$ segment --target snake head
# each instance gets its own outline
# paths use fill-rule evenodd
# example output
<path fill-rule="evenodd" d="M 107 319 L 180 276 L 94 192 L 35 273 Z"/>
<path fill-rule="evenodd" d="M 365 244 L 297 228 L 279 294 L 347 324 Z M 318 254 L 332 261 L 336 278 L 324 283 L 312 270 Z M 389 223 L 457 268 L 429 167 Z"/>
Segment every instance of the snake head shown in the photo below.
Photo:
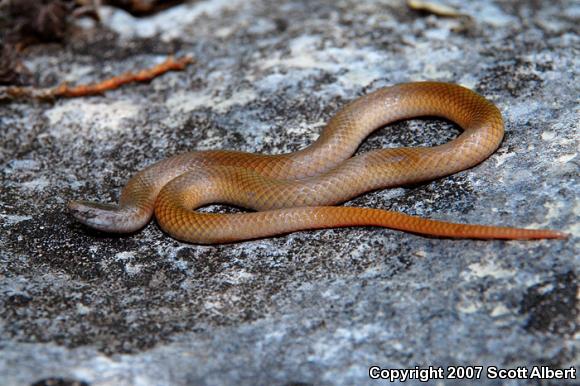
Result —
<path fill-rule="evenodd" d="M 136 221 L 136 214 L 134 209 L 130 208 L 121 208 L 116 205 L 85 201 L 72 201 L 68 203 L 68 209 L 72 216 L 80 222 L 92 228 L 102 231 L 114 233 L 127 233 L 135 231 L 145 225 L 141 221 Z"/>

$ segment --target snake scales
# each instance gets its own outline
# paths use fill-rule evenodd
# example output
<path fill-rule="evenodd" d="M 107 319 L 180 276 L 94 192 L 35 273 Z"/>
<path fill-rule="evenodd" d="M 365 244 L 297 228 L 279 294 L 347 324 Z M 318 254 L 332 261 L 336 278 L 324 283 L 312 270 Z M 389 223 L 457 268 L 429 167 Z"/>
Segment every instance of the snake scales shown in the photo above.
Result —
<path fill-rule="evenodd" d="M 135 231 L 148 224 L 154 212 L 160 227 L 178 240 L 204 244 L 220 243 L 259 238 L 301 230 L 351 226 L 378 226 L 441 237 L 491 239 L 523 239 L 566 238 L 565 233 L 549 230 L 537 230 L 443 222 L 378 209 L 333 206 L 368 191 L 434 179 L 472 167 L 489 157 L 499 147 L 504 131 L 501 115 L 496 106 L 474 92 L 457 85 L 433 82 L 401 84 L 381 89 L 358 99 L 345 106 L 329 121 L 317 141 L 305 149 L 290 154 L 267 155 L 228 151 L 198 151 L 175 156 L 152 165 L 135 175 L 123 189 L 118 206 L 84 201 L 71 201 L 69 208 L 74 217 L 82 223 L 102 231 L 122 233 Z M 455 139 L 439 147 L 401 148 L 377 150 L 351 157 L 368 133 L 391 122 L 420 116 L 434 116 L 446 118 L 458 124 L 464 131 Z M 256 212 L 227 214 L 200 213 L 191 210 L 212 203 L 232 204 L 256 210 Z"/>

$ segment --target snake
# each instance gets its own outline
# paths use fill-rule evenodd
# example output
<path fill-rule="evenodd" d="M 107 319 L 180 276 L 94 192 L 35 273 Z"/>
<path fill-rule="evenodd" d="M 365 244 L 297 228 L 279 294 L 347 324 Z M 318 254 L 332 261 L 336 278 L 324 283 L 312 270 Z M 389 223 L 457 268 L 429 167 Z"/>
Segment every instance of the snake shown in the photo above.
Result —
<path fill-rule="evenodd" d="M 230 150 L 208 150 L 187 152 L 157 162 L 134 175 L 122 189 L 118 205 L 84 201 L 70 201 L 67 208 L 76 220 L 96 230 L 113 233 L 131 233 L 143 228 L 154 216 L 162 230 L 174 238 L 186 242 L 200 244 L 228 243 L 269 237 L 304 230 L 361 226 L 383 227 L 432 237 L 484 239 L 559 239 L 568 237 L 565 233 L 547 229 L 527 229 L 498 226 L 456 223 L 424 218 L 395 211 L 337 205 L 369 191 L 409 185 L 444 177 L 472 167 L 487 159 L 499 147 L 504 135 L 504 126 L 501 112 L 494 104 L 479 94 L 457 84 L 437 82 L 411 82 L 385 87 L 358 98 L 344 106 L 329 120 L 317 140 L 307 147 L 292 153 L 274 155 L 249 153 Z M 463 130 L 455 139 L 441 145 L 429 147 L 404 147 L 380 149 L 353 156 L 364 139 L 375 130 L 390 123 L 418 117 L 439 117 L 455 123 Z M 250 211 L 238 213 L 211 213 L 195 210 L 211 204 L 224 204 L 246 208 Z"/>

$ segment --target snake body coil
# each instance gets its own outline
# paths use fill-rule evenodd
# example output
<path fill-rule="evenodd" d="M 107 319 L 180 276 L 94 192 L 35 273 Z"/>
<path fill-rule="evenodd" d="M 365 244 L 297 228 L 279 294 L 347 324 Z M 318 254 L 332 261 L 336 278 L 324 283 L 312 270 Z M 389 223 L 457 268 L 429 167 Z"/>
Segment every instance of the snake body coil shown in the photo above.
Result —
<path fill-rule="evenodd" d="M 441 237 L 522 239 L 565 238 L 562 232 L 451 223 L 425 219 L 400 213 L 374 209 L 332 206 L 368 191 L 429 180 L 461 171 L 482 162 L 496 150 L 502 140 L 504 130 L 500 112 L 493 104 L 474 92 L 457 85 L 433 82 L 403 84 L 381 89 L 352 102 L 339 111 L 329 122 L 316 142 L 301 151 L 280 155 L 266 155 L 227 151 L 203 151 L 181 154 L 157 163 L 136 174 L 123 189 L 118 206 L 81 201 L 69 202 L 69 208 L 76 219 L 89 226 L 103 231 L 122 233 L 138 230 L 149 222 L 154 212 L 160 226 L 173 237 L 186 241 L 204 244 L 229 242 L 264 237 L 301 230 L 349 226 L 379 226 Z M 438 116 L 454 121 L 464 130 L 457 138 L 443 145 L 425 148 L 400 148 L 371 151 L 351 158 L 363 139 L 374 130 L 391 122 L 421 116 Z M 250 213 L 222 214 L 200 213 L 191 210 L 210 203 L 231 204 L 257 210 Z"/>

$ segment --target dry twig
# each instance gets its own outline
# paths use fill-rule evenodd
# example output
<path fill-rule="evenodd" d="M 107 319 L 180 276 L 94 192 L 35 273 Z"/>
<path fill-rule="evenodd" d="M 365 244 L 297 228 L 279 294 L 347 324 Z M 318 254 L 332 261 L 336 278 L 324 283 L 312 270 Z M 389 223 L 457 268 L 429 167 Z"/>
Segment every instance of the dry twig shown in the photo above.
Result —
<path fill-rule="evenodd" d="M 181 58 L 176 59 L 169 57 L 166 61 L 151 68 L 140 71 L 136 73 L 128 72 L 96 83 L 71 87 L 65 83 L 53 88 L 16 87 L 16 86 L 0 88 L 0 101 L 5 100 L 24 99 L 22 98 L 48 100 L 58 98 L 66 98 L 87 96 L 101 94 L 106 91 L 115 89 L 125 84 L 135 82 L 147 82 L 169 71 L 179 71 L 185 69 L 186 66 L 194 62 L 193 58 L 186 56 Z"/>

